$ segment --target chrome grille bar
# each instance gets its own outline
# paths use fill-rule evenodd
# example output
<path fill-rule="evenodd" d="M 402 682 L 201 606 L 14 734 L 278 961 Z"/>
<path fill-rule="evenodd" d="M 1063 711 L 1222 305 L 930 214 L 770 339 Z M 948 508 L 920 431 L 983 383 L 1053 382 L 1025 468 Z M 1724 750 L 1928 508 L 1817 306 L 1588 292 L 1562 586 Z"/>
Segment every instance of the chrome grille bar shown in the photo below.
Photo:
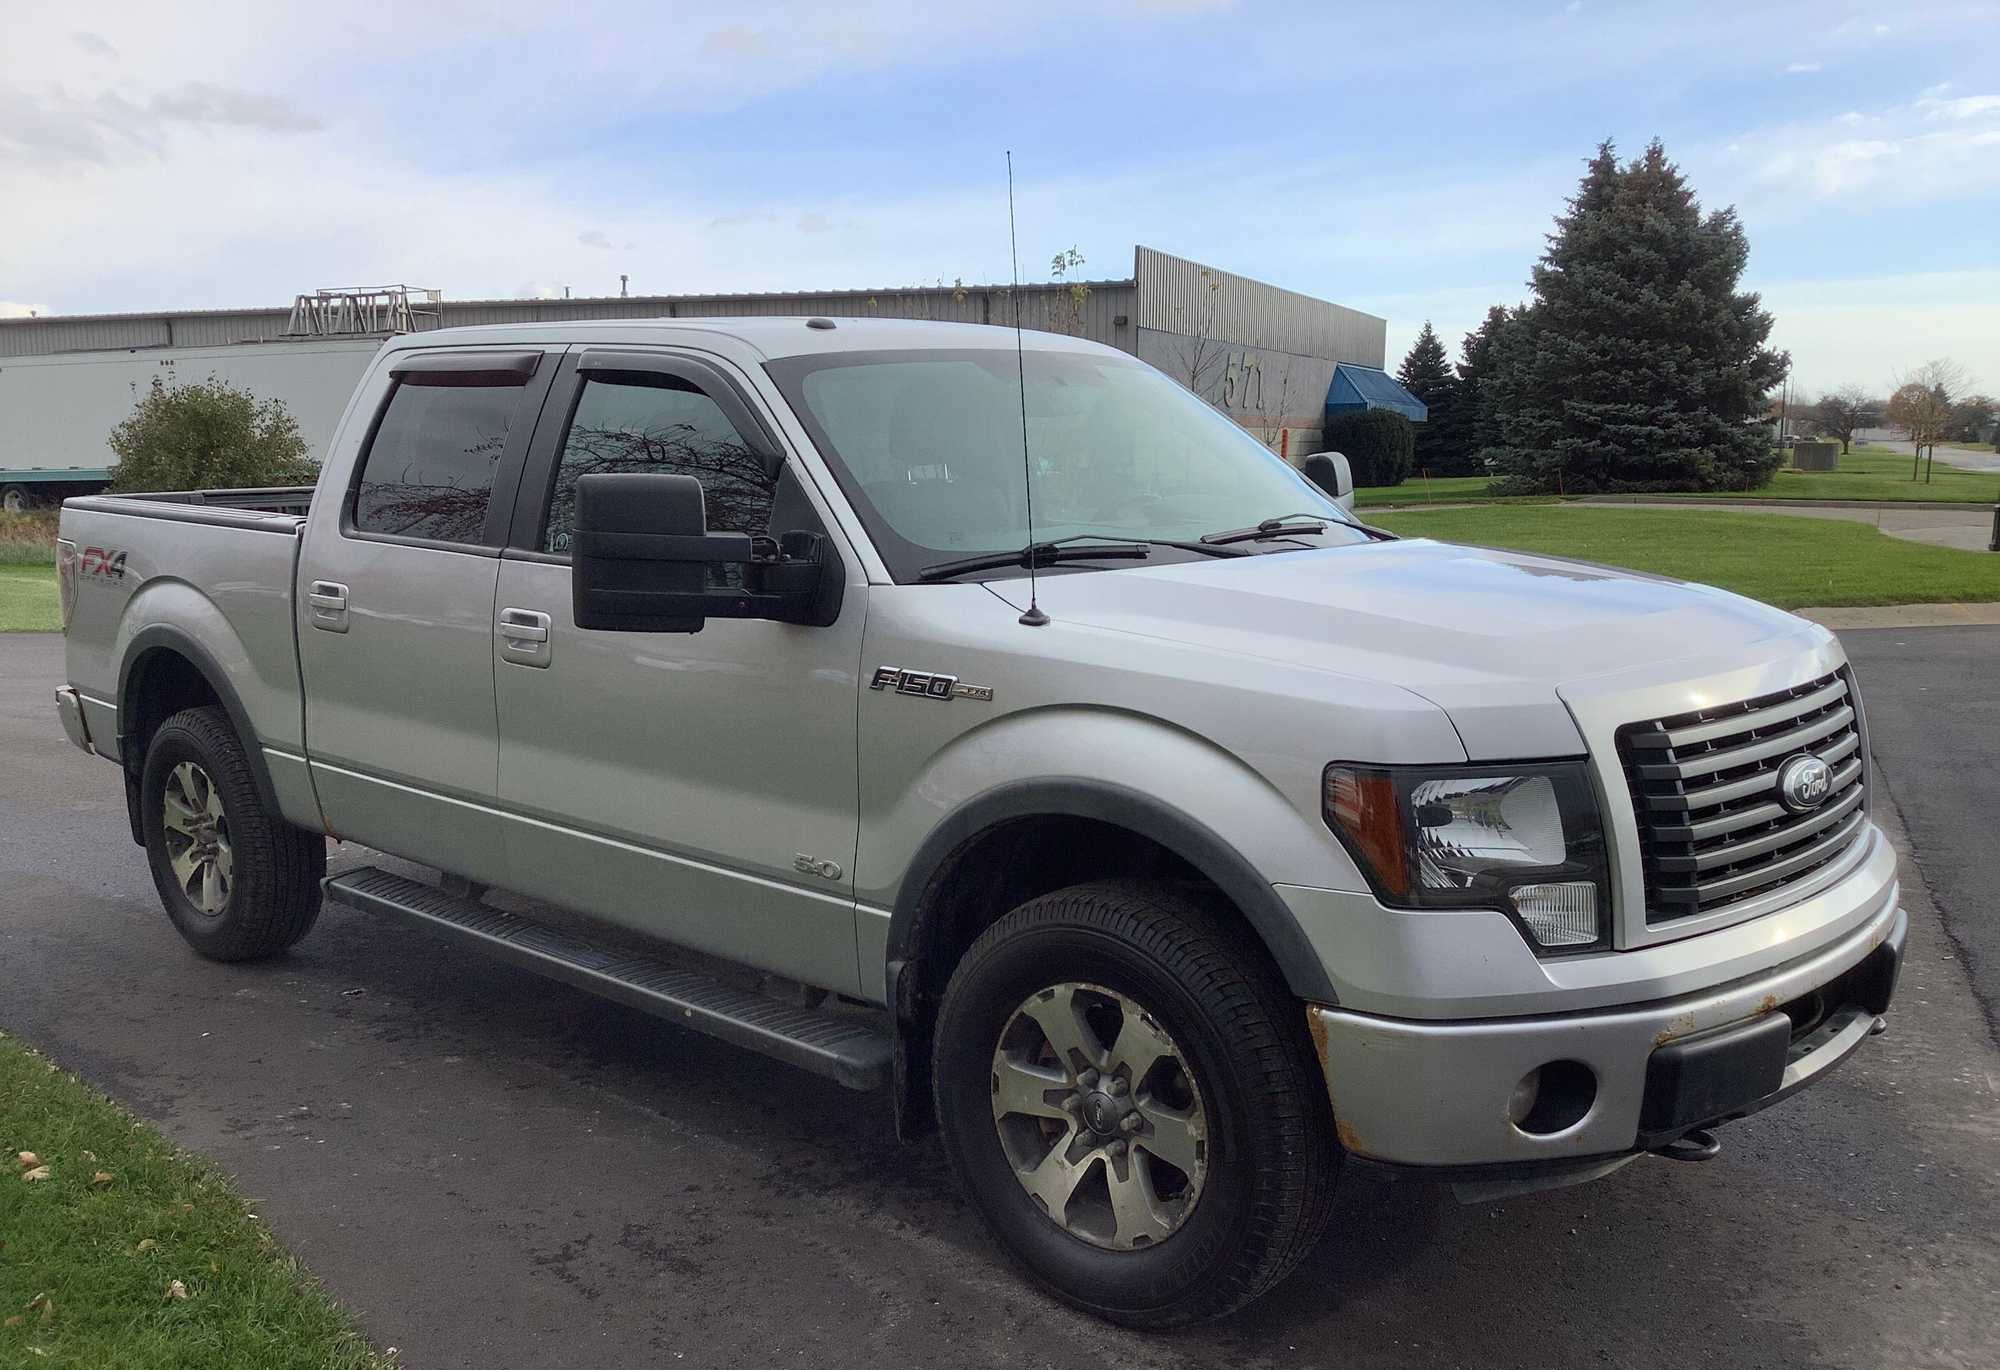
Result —
<path fill-rule="evenodd" d="M 1843 670 L 1787 691 L 1682 715 L 1630 724 L 1618 732 L 1618 745 L 1640 837 L 1648 926 L 1657 926 L 1711 912 L 1808 878 L 1847 851 L 1865 830 L 1866 777 L 1856 710 L 1847 673 Z M 1832 768 L 1830 787 L 1817 807 L 1799 812 L 1781 802 L 1777 775 L 1787 761 L 1810 753 Z"/>

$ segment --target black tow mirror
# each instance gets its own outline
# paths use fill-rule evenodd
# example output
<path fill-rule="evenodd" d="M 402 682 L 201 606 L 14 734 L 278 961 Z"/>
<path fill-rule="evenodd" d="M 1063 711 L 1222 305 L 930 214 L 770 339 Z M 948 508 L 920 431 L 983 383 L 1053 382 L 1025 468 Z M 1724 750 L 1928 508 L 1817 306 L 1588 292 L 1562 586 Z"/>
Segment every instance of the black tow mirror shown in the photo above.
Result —
<path fill-rule="evenodd" d="M 651 474 L 586 474 L 576 483 L 574 532 L 571 540 L 573 617 L 582 630 L 698 633 L 710 617 L 758 619 L 825 626 L 837 618 L 842 575 L 824 536 L 803 530 L 777 536 L 706 532 L 703 486 L 689 475 Z M 710 586 L 710 567 L 741 567 L 741 588 Z"/>
<path fill-rule="evenodd" d="M 1349 460 L 1342 453 L 1329 451 L 1309 455 L 1301 462 L 1300 471 L 1350 514 L 1354 508 L 1353 498 L 1354 486 Z"/>

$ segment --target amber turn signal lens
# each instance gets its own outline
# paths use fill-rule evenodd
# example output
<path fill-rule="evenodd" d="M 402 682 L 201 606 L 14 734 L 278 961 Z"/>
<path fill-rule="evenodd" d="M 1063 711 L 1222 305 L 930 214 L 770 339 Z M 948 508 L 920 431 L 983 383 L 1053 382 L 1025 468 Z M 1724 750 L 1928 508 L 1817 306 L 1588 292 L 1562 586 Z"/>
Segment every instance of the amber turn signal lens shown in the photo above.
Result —
<path fill-rule="evenodd" d="M 1328 818 L 1349 840 L 1382 891 L 1397 896 L 1408 895 L 1408 866 L 1404 858 L 1402 816 L 1393 780 L 1387 773 L 1344 767 L 1328 767 L 1324 777 L 1324 800 Z"/>

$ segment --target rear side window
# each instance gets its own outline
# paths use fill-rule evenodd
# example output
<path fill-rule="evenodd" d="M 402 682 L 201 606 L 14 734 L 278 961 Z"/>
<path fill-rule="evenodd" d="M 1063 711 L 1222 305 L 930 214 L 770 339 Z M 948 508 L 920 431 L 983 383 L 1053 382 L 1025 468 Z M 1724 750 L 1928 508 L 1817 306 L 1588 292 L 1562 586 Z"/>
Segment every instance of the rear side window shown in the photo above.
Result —
<path fill-rule="evenodd" d="M 778 473 L 750 445 L 716 402 L 692 383 L 670 375 L 651 375 L 618 381 L 588 379 L 581 388 L 556 470 L 542 547 L 546 553 L 569 553 L 574 522 L 576 481 L 583 475 L 597 473 L 662 473 L 692 476 L 702 481 L 707 531 L 764 533 L 770 522 Z"/>
<path fill-rule="evenodd" d="M 396 385 L 363 464 L 353 512 L 353 526 L 360 531 L 470 544 L 484 543 L 488 509 L 496 473 L 522 392 L 517 385 L 403 384 Z"/>

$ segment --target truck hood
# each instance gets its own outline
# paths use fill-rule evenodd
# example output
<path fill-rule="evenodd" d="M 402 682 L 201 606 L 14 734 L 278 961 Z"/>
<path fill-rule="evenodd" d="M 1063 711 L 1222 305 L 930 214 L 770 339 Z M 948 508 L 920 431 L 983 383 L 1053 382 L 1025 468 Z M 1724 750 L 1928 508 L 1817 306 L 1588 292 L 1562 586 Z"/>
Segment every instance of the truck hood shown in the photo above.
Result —
<path fill-rule="evenodd" d="M 1584 747 L 1563 699 L 1679 680 L 1691 682 L 1792 656 L 1826 643 L 1826 631 L 1792 615 L 1714 588 L 1551 557 L 1414 539 L 1245 557 L 1041 576 L 1039 598 L 1044 611 L 1067 626 L 1128 634 L 1401 686 L 1445 708 L 1473 760 L 1577 753 Z M 988 585 L 1010 603 L 1026 603 L 1025 579 Z M 1708 702 L 1691 687 L 1688 708 Z"/>

